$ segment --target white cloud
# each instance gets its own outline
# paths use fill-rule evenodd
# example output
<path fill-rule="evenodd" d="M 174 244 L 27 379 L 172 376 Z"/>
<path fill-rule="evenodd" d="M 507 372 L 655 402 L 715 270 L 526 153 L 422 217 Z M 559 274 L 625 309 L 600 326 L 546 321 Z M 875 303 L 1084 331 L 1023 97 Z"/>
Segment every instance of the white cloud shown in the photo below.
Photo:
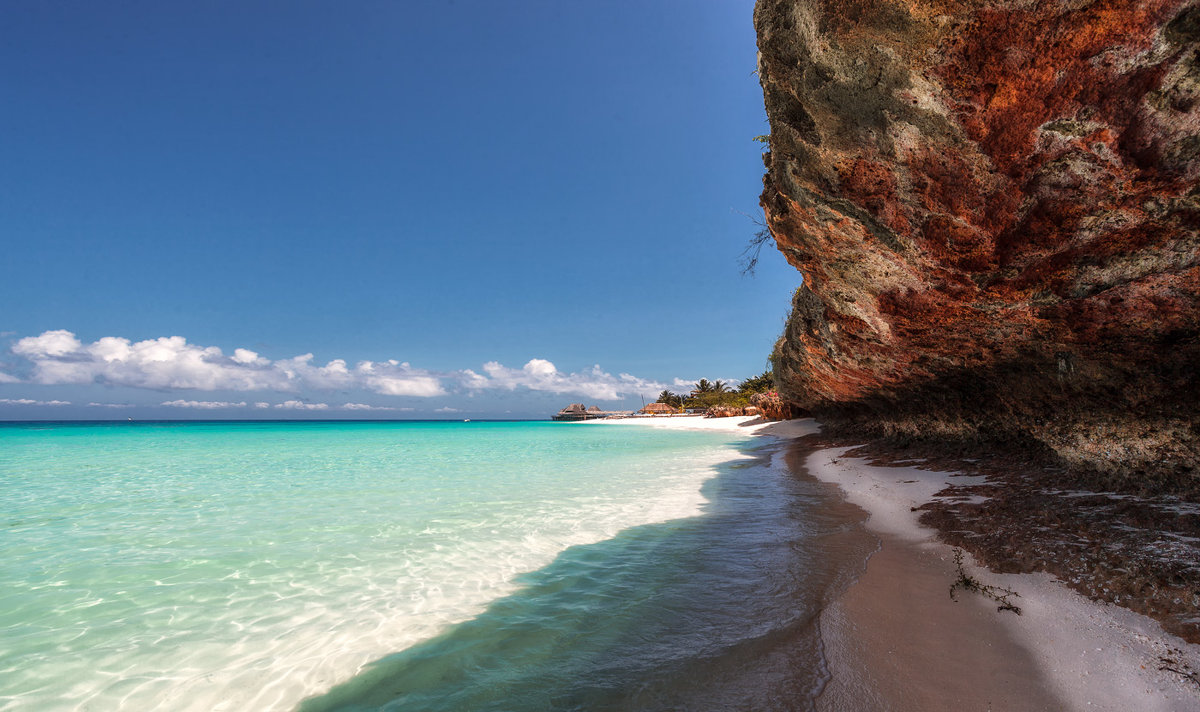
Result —
<path fill-rule="evenodd" d="M 433 397 L 447 394 L 435 377 L 412 377 L 402 378 L 382 376 L 368 380 L 367 383 L 371 390 L 383 395 L 425 397 Z"/>
<path fill-rule="evenodd" d="M 119 408 L 126 408 L 135 407 L 131 404 L 120 404 L 110 403 L 90 402 L 86 405 L 89 407 Z"/>
<path fill-rule="evenodd" d="M 266 359 L 262 359 L 256 352 L 241 348 L 236 348 L 232 357 L 232 360 L 240 364 L 251 365 L 257 364 L 262 366 L 270 362 Z"/>
<path fill-rule="evenodd" d="M 19 383 L 20 379 L 0 371 L 0 383 Z"/>
<path fill-rule="evenodd" d="M 280 373 L 291 383 L 304 383 L 312 387 L 323 389 L 343 388 L 353 386 L 352 378 L 344 360 L 336 359 L 323 366 L 312 366 L 313 354 L 309 353 L 287 359 L 276 361 L 271 368 Z"/>
<path fill-rule="evenodd" d="M 76 352 L 83 346 L 72 332 L 64 330 L 50 330 L 36 337 L 27 337 L 20 339 L 13 348 L 14 352 L 20 355 L 41 354 L 48 356 L 62 356 Z"/>
<path fill-rule="evenodd" d="M 281 409 L 306 410 L 327 410 L 330 406 L 325 403 L 308 403 L 296 400 L 289 400 L 275 405 L 274 408 Z"/>
<path fill-rule="evenodd" d="M 355 403 L 346 403 L 339 407 L 344 410 L 359 411 L 385 411 L 408 410 L 412 409 L 399 409 L 395 407 L 383 406 L 376 406 L 367 404 Z"/>
<path fill-rule="evenodd" d="M 490 383 L 489 379 L 469 369 L 465 369 L 459 373 L 459 381 L 462 386 L 469 390 L 482 390 L 488 388 Z"/>
<path fill-rule="evenodd" d="M 19 399 L 0 398 L 0 404 L 15 405 L 57 406 L 70 405 L 69 401 L 56 400 L 46 401 L 23 398 Z"/>
<path fill-rule="evenodd" d="M 483 365 L 482 374 L 470 369 L 453 372 L 428 371 L 397 360 L 359 362 L 353 365 L 340 358 L 319 366 L 311 353 L 274 361 L 246 348 L 235 348 L 230 356 L 217 347 L 192 344 L 180 335 L 134 342 L 122 337 L 104 337 L 87 344 L 67 330 L 55 330 L 17 340 L 11 351 L 32 363 L 31 381 L 42 384 L 100 384 L 163 390 L 230 391 L 265 391 L 298 395 L 310 390 L 345 391 L 359 389 L 386 396 L 424 398 L 448 395 L 448 388 L 471 395 L 490 390 L 514 391 L 520 389 L 608 401 L 641 395 L 653 395 L 669 385 L 623 373 L 614 376 L 597 366 L 577 372 L 563 373 L 549 359 L 533 358 L 520 368 L 511 368 L 493 360 Z M 273 406 L 263 401 L 253 403 L 255 408 L 324 409 L 330 406 L 291 400 Z M 690 388 L 693 382 L 674 379 L 674 388 Z M 215 403 L 224 401 L 181 401 L 177 403 Z M 14 378 L 0 373 L 0 383 Z M 204 407 L 197 404 L 177 407 Z"/>
<path fill-rule="evenodd" d="M 413 368 L 409 363 L 390 360 L 382 363 L 363 361 L 355 369 L 366 386 L 371 390 L 384 395 L 426 397 L 440 396 L 447 394 L 438 377 L 426 371 Z"/>
<path fill-rule="evenodd" d="M 455 408 L 446 406 L 446 407 L 437 408 L 432 412 L 441 413 L 457 413 L 461 411 Z"/>
<path fill-rule="evenodd" d="M 486 377 L 469 370 L 463 371 L 460 380 L 464 387 L 474 390 L 493 388 L 512 390 L 519 388 L 562 394 L 573 394 L 597 400 L 617 400 L 624 397 L 641 393 L 654 393 L 662 390 L 665 386 L 659 382 L 635 377 L 629 374 L 612 375 L 605 372 L 597 365 L 586 371 L 575 373 L 561 373 L 550 360 L 532 359 L 520 369 L 512 369 L 494 361 L 484 364 L 483 369 Z"/>
<path fill-rule="evenodd" d="M 20 339 L 13 348 L 13 352 L 30 360 L 34 367 L 32 381 L 45 384 L 84 384 L 96 382 L 155 389 L 240 390 L 277 389 L 292 390 L 296 388 L 281 371 L 256 364 L 248 365 L 224 356 L 219 348 L 189 344 L 183 337 L 175 336 L 135 342 L 120 337 L 104 337 L 90 344 L 82 344 L 70 331 L 47 331 L 39 336 Z"/>
<path fill-rule="evenodd" d="M 245 402 L 206 401 L 186 400 L 173 400 L 164 402 L 160 405 L 166 406 L 199 409 L 212 409 L 239 408 L 247 406 Z"/>
<path fill-rule="evenodd" d="M 181 336 L 164 337 L 136 342 L 121 337 L 104 337 L 87 345 L 67 330 L 56 330 L 18 340 L 12 351 L 33 363 L 33 382 L 44 384 L 81 384 L 100 383 L 163 390 L 211 390 L 297 392 L 306 387 L 325 390 L 361 388 L 385 395 L 423 397 L 445 395 L 440 376 L 398 361 L 377 362 L 363 361 L 351 368 L 344 359 L 335 359 L 322 366 L 313 364 L 313 354 L 273 361 L 245 348 L 235 348 L 232 356 L 226 356 L 220 348 L 190 344 Z"/>

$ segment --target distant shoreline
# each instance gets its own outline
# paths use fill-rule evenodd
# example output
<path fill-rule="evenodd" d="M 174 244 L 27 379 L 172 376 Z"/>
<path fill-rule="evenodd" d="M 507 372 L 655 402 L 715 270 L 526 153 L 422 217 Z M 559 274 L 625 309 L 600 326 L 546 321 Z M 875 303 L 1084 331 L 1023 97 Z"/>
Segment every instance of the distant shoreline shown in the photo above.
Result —
<path fill-rule="evenodd" d="M 771 422 L 754 417 L 709 418 L 673 416 L 594 420 L 587 423 L 630 424 L 673 429 L 725 430 L 793 440 L 788 462 L 797 477 L 813 477 L 839 487 L 847 501 L 867 511 L 866 527 L 880 539 L 880 550 L 870 558 L 865 573 L 823 612 L 820 625 L 832 677 L 818 701 L 818 709 L 966 710 L 985 709 L 1193 710 L 1200 706 L 1200 686 L 1163 667 L 1162 659 L 1174 660 L 1178 669 L 1200 670 L 1200 648 L 1164 631 L 1156 621 L 1131 611 L 1091 601 L 1046 574 L 998 574 L 978 566 L 966 555 L 961 572 L 976 582 L 1018 592 L 1021 615 L 998 610 L 995 602 L 970 590 L 958 590 L 954 602 L 947 593 L 958 574 L 954 549 L 939 540 L 936 532 L 918 523 L 918 506 L 936 500 L 947 487 L 978 479 L 914 466 L 884 466 L 846 455 L 853 447 L 831 447 L 818 436 L 820 425 L 811 419 Z"/>

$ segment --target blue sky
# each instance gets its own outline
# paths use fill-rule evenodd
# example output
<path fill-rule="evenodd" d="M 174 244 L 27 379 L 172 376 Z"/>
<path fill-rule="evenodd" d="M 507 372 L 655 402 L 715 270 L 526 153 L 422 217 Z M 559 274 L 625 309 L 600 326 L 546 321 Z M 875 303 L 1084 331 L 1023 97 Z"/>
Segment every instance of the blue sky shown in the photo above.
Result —
<path fill-rule="evenodd" d="M 574 400 L 615 408 L 641 405 L 641 394 L 701 377 L 729 379 L 758 374 L 778 333 L 800 275 L 769 249 L 753 279 L 739 275 L 738 256 L 756 229 L 762 166 L 756 135 L 768 133 L 755 68 L 752 2 L 459 2 L 16 3 L 7 7 L 0 48 L 5 100 L 0 123 L 0 419 L 156 417 L 541 417 Z"/>

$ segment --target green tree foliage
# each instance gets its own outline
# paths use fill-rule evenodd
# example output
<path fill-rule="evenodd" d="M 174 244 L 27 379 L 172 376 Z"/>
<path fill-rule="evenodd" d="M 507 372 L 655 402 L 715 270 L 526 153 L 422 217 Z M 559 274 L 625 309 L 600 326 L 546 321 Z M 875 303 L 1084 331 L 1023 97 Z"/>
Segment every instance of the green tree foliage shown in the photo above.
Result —
<path fill-rule="evenodd" d="M 741 381 L 735 391 L 726 382 L 719 380 L 700 379 L 695 385 L 691 392 L 684 396 L 663 390 L 657 402 L 667 403 L 675 407 L 694 408 L 706 408 L 714 406 L 724 406 L 743 407 L 749 404 L 750 395 L 775 390 L 773 372 L 768 369 L 763 374 Z"/>
<path fill-rule="evenodd" d="M 753 377 L 742 381 L 738 387 L 738 392 L 746 394 L 762 393 L 775 390 L 774 377 L 772 369 L 768 369 L 758 376 Z"/>
<path fill-rule="evenodd" d="M 664 390 L 659 395 L 656 402 L 669 405 L 675 408 L 679 408 L 683 407 L 684 401 L 684 396 L 672 392 L 668 390 Z"/>
<path fill-rule="evenodd" d="M 689 408 L 706 408 L 718 405 L 743 407 L 748 404 L 748 395 L 726 390 L 721 392 L 711 391 L 702 394 L 694 393 L 686 400 L 685 406 Z"/>

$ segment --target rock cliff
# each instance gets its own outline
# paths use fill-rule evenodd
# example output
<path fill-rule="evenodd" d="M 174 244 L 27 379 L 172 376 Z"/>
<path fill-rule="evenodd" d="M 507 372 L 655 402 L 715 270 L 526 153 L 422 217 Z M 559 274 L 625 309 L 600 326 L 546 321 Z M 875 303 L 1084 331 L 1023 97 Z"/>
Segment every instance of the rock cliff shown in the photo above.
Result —
<path fill-rule="evenodd" d="M 805 278 L 773 357 L 784 400 L 840 426 L 905 438 L 1004 442 L 1038 450 L 1117 487 L 1194 489 L 1200 481 L 1200 80 L 1200 2 L 1193 0 L 759 0 L 755 15 L 760 50 L 759 73 L 771 129 L 761 204 L 777 247 Z"/>

